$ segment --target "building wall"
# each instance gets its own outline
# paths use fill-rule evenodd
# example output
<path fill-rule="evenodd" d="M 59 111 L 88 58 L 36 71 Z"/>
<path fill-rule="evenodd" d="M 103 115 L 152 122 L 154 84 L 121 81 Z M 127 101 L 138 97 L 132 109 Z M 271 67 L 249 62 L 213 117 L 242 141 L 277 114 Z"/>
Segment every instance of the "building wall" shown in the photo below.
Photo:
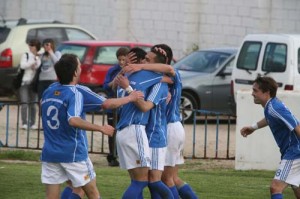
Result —
<path fill-rule="evenodd" d="M 0 0 L 0 15 L 6 18 L 18 18 L 20 17 L 38 19 L 54 19 L 66 22 L 80 25 L 92 32 L 101 40 L 126 40 L 148 42 L 155 44 L 161 42 L 169 44 L 174 49 L 174 55 L 178 58 L 197 48 L 210 48 L 218 46 L 239 46 L 244 36 L 249 33 L 300 33 L 300 1 L 296 0 L 255 0 L 251 1 L 247 0 L 151 0 L 90 0 L 86 1 L 78 0 Z"/>

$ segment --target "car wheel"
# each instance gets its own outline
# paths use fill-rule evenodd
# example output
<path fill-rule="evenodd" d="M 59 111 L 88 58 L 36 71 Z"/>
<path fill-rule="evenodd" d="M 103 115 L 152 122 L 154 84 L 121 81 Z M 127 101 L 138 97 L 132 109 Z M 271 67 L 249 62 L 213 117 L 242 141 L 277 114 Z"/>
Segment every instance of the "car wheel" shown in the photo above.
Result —
<path fill-rule="evenodd" d="M 186 122 L 192 122 L 193 120 L 193 110 L 197 109 L 197 103 L 195 97 L 190 93 L 186 91 L 183 91 L 182 94 L 181 99 L 182 117 L 183 121 Z"/>

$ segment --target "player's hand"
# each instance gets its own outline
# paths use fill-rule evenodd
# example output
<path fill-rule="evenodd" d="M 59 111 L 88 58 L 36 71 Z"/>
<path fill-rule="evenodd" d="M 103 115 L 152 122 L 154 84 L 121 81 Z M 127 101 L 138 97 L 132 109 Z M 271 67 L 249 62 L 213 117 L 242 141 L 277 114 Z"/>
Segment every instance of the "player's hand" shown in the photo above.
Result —
<path fill-rule="evenodd" d="M 114 82 L 122 88 L 124 89 L 128 87 L 129 85 L 129 81 L 127 77 L 120 74 L 121 75 L 119 75 L 115 78 Z"/>
<path fill-rule="evenodd" d="M 123 73 L 127 73 L 131 74 L 139 71 L 143 69 L 142 68 L 140 64 L 128 64 L 127 66 L 122 69 Z"/>
<path fill-rule="evenodd" d="M 134 52 L 130 52 L 127 56 L 126 58 L 128 59 L 126 61 L 128 64 L 137 63 L 137 57 L 135 53 Z"/>
<path fill-rule="evenodd" d="M 240 131 L 241 135 L 244 137 L 246 137 L 254 132 L 254 129 L 252 127 L 248 126 L 247 127 L 243 127 Z"/>
<path fill-rule="evenodd" d="M 143 92 L 134 90 L 134 91 L 131 92 L 129 96 L 130 97 L 130 101 L 133 102 L 138 101 L 140 99 L 144 99 L 144 95 Z"/>
<path fill-rule="evenodd" d="M 101 129 L 101 132 L 106 135 L 111 136 L 109 137 L 113 136 L 114 132 L 115 132 L 115 128 L 109 125 L 103 125 Z"/>

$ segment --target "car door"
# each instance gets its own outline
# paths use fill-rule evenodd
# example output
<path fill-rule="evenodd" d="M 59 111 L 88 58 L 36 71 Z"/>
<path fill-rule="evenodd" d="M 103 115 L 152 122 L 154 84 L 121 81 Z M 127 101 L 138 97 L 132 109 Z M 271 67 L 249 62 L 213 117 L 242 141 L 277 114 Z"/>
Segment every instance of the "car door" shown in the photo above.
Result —
<path fill-rule="evenodd" d="M 233 97 L 231 94 L 231 76 L 234 63 L 234 56 L 232 56 L 226 60 L 222 67 L 221 66 L 217 73 L 216 73 L 212 82 L 212 100 L 211 98 L 212 106 L 212 110 L 217 110 L 223 112 L 231 113 L 235 112 L 235 106 L 231 103 L 234 103 Z"/>

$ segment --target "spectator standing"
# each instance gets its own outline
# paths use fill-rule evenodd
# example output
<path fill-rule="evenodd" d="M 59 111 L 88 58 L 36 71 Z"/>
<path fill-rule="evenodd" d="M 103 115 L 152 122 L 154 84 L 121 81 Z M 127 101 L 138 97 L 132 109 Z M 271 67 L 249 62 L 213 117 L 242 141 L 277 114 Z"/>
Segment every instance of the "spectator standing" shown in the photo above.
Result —
<path fill-rule="evenodd" d="M 33 78 L 37 70 L 41 63 L 41 61 L 38 55 L 38 51 L 40 50 L 41 46 L 41 45 L 40 41 L 36 39 L 31 39 L 28 44 L 29 48 L 29 51 L 23 54 L 21 58 L 20 67 L 20 68 L 24 70 L 24 74 L 22 80 L 21 86 L 18 91 L 19 97 L 21 103 L 21 111 L 22 129 L 27 129 L 29 125 L 30 129 L 37 129 L 37 126 L 35 125 L 36 115 L 36 106 L 35 102 L 37 101 L 37 94 L 31 89 L 30 85 Z"/>
<path fill-rule="evenodd" d="M 38 94 L 38 98 L 41 99 L 41 97 L 45 89 L 47 89 L 50 85 L 56 81 L 57 81 L 57 77 L 55 72 L 54 65 L 60 58 L 61 57 L 61 53 L 59 51 L 55 51 L 55 43 L 53 39 L 48 38 L 48 39 L 43 40 L 43 47 L 45 52 L 42 54 L 41 59 L 41 67 L 39 75 L 39 79 L 37 89 Z"/>
<path fill-rule="evenodd" d="M 115 98 L 116 96 L 116 92 L 115 90 L 113 81 L 115 77 L 119 74 L 122 69 L 126 64 L 126 57 L 129 51 L 129 49 L 124 47 L 122 47 L 117 50 L 116 55 L 116 56 L 118 60 L 118 64 L 115 65 L 109 69 L 106 75 L 103 86 L 108 95 L 108 98 Z M 117 159 L 117 156 L 115 144 L 115 135 L 113 136 L 108 138 L 109 152 L 108 156 L 107 154 L 107 159 L 109 166 L 119 166 L 119 163 Z M 114 109 L 115 110 L 108 109 L 107 111 L 106 109 L 107 119 L 107 123 L 112 126 L 116 127 L 117 122 L 118 118 L 118 110 Z"/>

